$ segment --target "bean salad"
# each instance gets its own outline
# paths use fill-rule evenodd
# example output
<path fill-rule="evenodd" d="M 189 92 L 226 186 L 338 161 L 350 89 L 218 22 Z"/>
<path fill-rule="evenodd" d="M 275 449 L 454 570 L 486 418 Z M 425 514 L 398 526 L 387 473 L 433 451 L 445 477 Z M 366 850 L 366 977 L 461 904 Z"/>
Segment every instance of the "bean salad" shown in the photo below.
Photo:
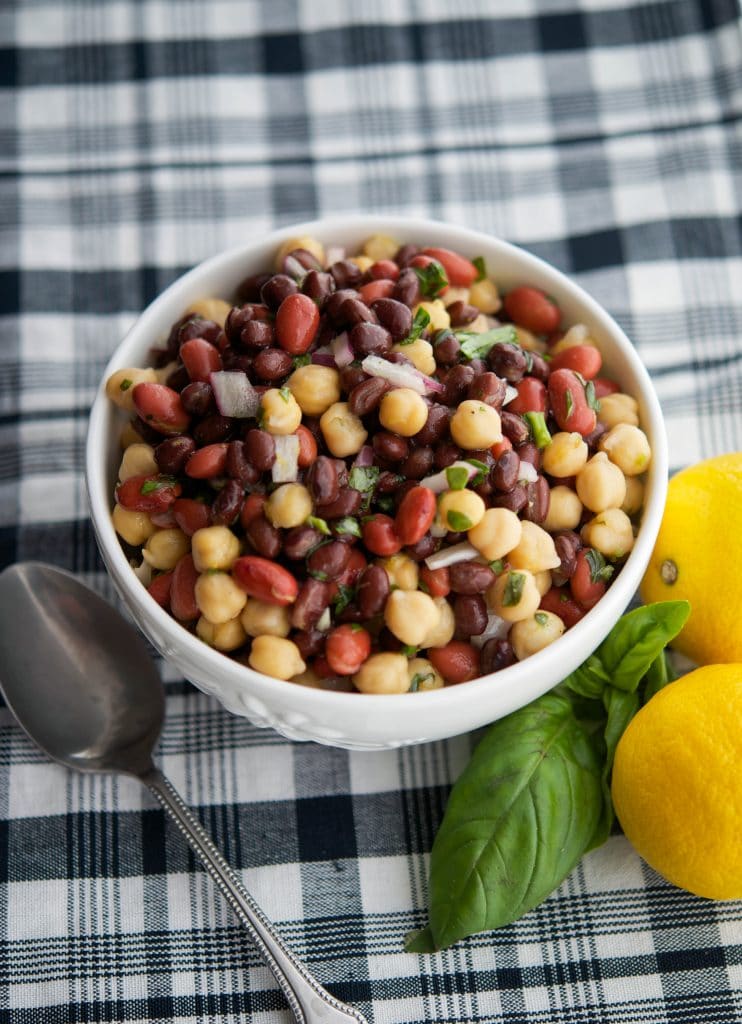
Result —
<path fill-rule="evenodd" d="M 308 237 L 291 239 L 278 251 L 273 269 L 245 278 L 230 302 L 208 296 L 192 304 L 151 352 L 151 366 L 119 369 L 106 382 L 107 396 L 131 417 L 121 433 L 122 454 L 112 521 L 134 568 L 153 599 L 205 643 L 268 676 L 304 685 L 372 694 L 431 690 L 496 672 L 546 647 L 578 622 L 602 597 L 633 546 L 651 454 L 634 399 L 603 375 L 600 349 L 584 324 L 566 324 L 554 299 L 525 282 L 501 294 L 482 258 L 376 235 L 363 242 L 356 256 Z"/>

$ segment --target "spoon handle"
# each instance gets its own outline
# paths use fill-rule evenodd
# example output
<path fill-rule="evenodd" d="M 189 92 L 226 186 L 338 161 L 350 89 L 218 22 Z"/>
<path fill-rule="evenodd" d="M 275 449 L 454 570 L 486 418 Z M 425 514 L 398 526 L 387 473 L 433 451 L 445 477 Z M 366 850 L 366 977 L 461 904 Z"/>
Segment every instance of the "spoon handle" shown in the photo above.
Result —
<path fill-rule="evenodd" d="M 140 778 L 175 821 L 179 830 L 198 856 L 220 891 L 244 926 L 264 958 L 276 981 L 283 992 L 298 1024 L 367 1024 L 366 1019 L 358 1011 L 335 998 L 314 979 L 307 969 L 284 944 L 257 904 L 244 887 L 195 816 L 160 770 L 154 767 Z"/>

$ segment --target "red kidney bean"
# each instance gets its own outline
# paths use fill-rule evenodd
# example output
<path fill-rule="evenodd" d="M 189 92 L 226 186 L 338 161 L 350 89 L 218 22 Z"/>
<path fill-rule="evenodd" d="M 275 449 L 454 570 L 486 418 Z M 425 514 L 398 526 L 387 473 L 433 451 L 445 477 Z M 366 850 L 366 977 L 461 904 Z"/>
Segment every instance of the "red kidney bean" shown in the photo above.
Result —
<path fill-rule="evenodd" d="M 245 325 L 241 333 L 241 344 L 246 348 L 251 351 L 268 349 L 274 342 L 274 330 L 273 325 L 267 322 L 256 320 L 252 320 Z"/>
<path fill-rule="evenodd" d="M 270 309 L 274 311 L 278 309 L 287 297 L 298 292 L 298 287 L 296 281 L 292 278 L 285 274 L 275 274 L 262 286 L 260 295 L 263 303 Z"/>
<path fill-rule="evenodd" d="M 503 433 L 510 441 L 514 445 L 521 444 L 529 440 L 530 435 L 530 431 L 525 421 L 518 415 L 509 411 L 505 410 L 501 413 L 501 425 Z"/>
<path fill-rule="evenodd" d="M 517 286 L 506 295 L 503 302 L 504 308 L 508 316 L 516 323 L 537 334 L 548 334 L 558 329 L 561 317 L 559 307 L 540 290 L 529 286 Z"/>
<path fill-rule="evenodd" d="M 384 355 L 392 351 L 392 339 L 390 333 L 383 327 L 377 324 L 362 322 L 355 325 L 351 330 L 349 336 L 349 341 L 355 355 L 360 358 L 370 354 L 379 355 Z"/>
<path fill-rule="evenodd" d="M 323 536 L 319 531 L 308 525 L 304 524 L 287 530 L 283 538 L 283 552 L 288 559 L 295 560 L 304 559 L 310 552 L 322 542 Z"/>
<path fill-rule="evenodd" d="M 540 608 L 556 615 L 562 620 L 566 628 L 569 629 L 584 617 L 585 611 L 572 599 L 568 587 L 554 587 L 545 593 L 541 599 Z"/>
<path fill-rule="evenodd" d="M 346 298 L 342 303 L 339 310 L 339 316 L 342 322 L 350 327 L 360 323 L 378 324 L 378 319 L 375 313 L 356 295 L 352 297 Z"/>
<path fill-rule="evenodd" d="M 211 522 L 215 525 L 231 526 L 237 519 L 241 510 L 244 499 L 244 491 L 242 485 L 234 479 L 228 479 L 212 503 L 211 508 Z"/>
<path fill-rule="evenodd" d="M 284 568 L 261 557 L 249 555 L 238 558 L 232 566 L 232 575 L 236 582 L 251 596 L 275 605 L 287 605 L 295 601 L 300 588 L 294 576 Z"/>
<path fill-rule="evenodd" d="M 433 522 L 436 512 L 436 496 L 433 491 L 426 487 L 416 486 L 407 491 L 398 508 L 394 522 L 394 529 L 397 536 L 403 545 L 414 545 L 427 533 Z"/>
<path fill-rule="evenodd" d="M 297 459 L 299 468 L 307 468 L 315 462 L 318 456 L 318 447 L 314 435 L 301 423 L 295 433 L 299 440 L 299 451 Z"/>
<path fill-rule="evenodd" d="M 473 263 L 458 253 L 445 248 L 429 247 L 422 250 L 423 254 L 431 257 L 439 262 L 443 267 L 449 282 L 456 287 L 468 287 L 477 279 L 478 271 Z"/>
<path fill-rule="evenodd" d="M 335 580 L 341 577 L 348 565 L 350 558 L 350 550 L 347 544 L 340 541 L 330 541 L 315 548 L 307 558 L 307 569 L 310 574 L 325 580 Z"/>
<path fill-rule="evenodd" d="M 388 297 L 384 297 L 373 302 L 372 308 L 378 319 L 381 326 L 387 330 L 396 344 L 408 336 L 412 328 L 412 315 L 409 307 L 396 299 Z"/>
<path fill-rule="evenodd" d="M 520 463 L 520 457 L 511 449 L 504 452 L 499 457 L 495 465 L 490 472 L 490 480 L 494 488 L 503 492 L 509 492 L 517 485 Z"/>
<path fill-rule="evenodd" d="M 160 471 L 165 474 L 176 476 L 180 474 L 189 458 L 195 450 L 196 446 L 192 438 L 185 435 L 179 435 L 164 440 L 155 448 L 154 457 Z"/>
<path fill-rule="evenodd" d="M 170 608 L 170 598 L 173 572 L 169 571 L 155 576 L 147 587 L 148 592 L 158 604 L 166 610 Z"/>
<path fill-rule="evenodd" d="M 178 498 L 172 505 L 173 514 L 176 524 L 186 535 L 191 536 L 198 530 L 210 526 L 210 508 L 202 502 L 186 498 Z"/>
<path fill-rule="evenodd" d="M 398 462 L 406 458 L 410 449 L 409 442 L 404 438 L 386 431 L 380 431 L 374 434 L 372 441 L 372 446 L 375 453 L 379 458 L 392 463 Z"/>
<path fill-rule="evenodd" d="M 577 552 L 575 569 L 570 579 L 569 584 L 572 595 L 578 605 L 586 611 L 592 608 L 604 594 L 607 588 L 603 581 L 592 581 L 590 565 L 587 559 L 586 551 L 584 548 Z"/>
<path fill-rule="evenodd" d="M 461 640 L 452 640 L 447 645 L 429 650 L 428 657 L 434 667 L 448 684 L 458 684 L 475 678 L 480 674 L 479 667 L 479 652 L 471 645 Z"/>
<path fill-rule="evenodd" d="M 428 446 L 422 446 L 412 450 L 408 456 L 399 466 L 399 472 L 405 477 L 410 480 L 420 480 L 432 471 L 434 458 L 433 449 Z"/>
<path fill-rule="evenodd" d="M 287 352 L 273 348 L 269 348 L 262 351 L 257 355 L 253 363 L 254 373 L 258 379 L 271 383 L 279 381 L 287 376 L 293 368 L 293 362 L 291 357 Z"/>
<path fill-rule="evenodd" d="M 159 475 L 147 475 L 143 474 L 130 477 L 116 489 L 116 498 L 118 503 L 126 509 L 150 513 L 157 513 L 165 511 L 179 496 L 182 490 L 181 485 L 168 477 Z"/>
<path fill-rule="evenodd" d="M 487 604 L 480 594 L 456 594 L 453 606 L 456 630 L 455 635 L 458 640 L 467 640 L 472 636 L 478 636 L 482 634 L 487 626 L 488 618 Z"/>
<path fill-rule="evenodd" d="M 321 654 L 324 650 L 326 637 L 324 633 L 316 629 L 297 632 L 291 638 L 299 650 L 300 655 L 305 662 L 314 657 Z"/>
<path fill-rule="evenodd" d="M 177 563 L 174 572 L 170 598 L 171 611 L 174 617 L 182 622 L 191 622 L 199 617 L 200 611 L 196 602 L 195 591 L 196 583 L 200 575 L 190 554 L 186 554 Z"/>
<path fill-rule="evenodd" d="M 414 561 L 419 562 L 427 558 L 437 550 L 440 542 L 430 533 L 425 533 L 415 544 L 405 546 L 405 551 Z"/>
<path fill-rule="evenodd" d="M 450 413 L 446 406 L 435 403 L 429 409 L 427 419 L 424 425 L 412 439 L 415 444 L 422 446 L 434 445 L 444 437 L 448 430 Z"/>
<path fill-rule="evenodd" d="M 357 599 L 359 608 L 365 620 L 370 619 L 383 611 L 390 592 L 390 586 L 388 574 L 381 566 L 369 565 L 361 574 L 358 585 Z"/>
<path fill-rule="evenodd" d="M 283 300 L 276 315 L 275 329 L 278 345 L 293 356 L 305 353 L 311 347 L 319 326 L 320 315 L 317 306 L 308 296 L 299 293 L 289 295 Z"/>
<path fill-rule="evenodd" d="M 394 281 L 386 279 L 380 280 L 371 280 L 361 286 L 358 290 L 361 301 L 369 307 L 378 300 L 386 298 L 390 296 L 394 288 Z"/>
<path fill-rule="evenodd" d="M 250 545 L 257 554 L 269 559 L 274 559 L 279 555 L 282 545 L 282 535 L 280 530 L 272 525 L 262 513 L 250 521 L 245 528 L 245 535 Z"/>
<path fill-rule="evenodd" d="M 483 645 L 480 655 L 480 666 L 482 675 L 487 675 L 501 670 L 515 664 L 516 660 L 512 646 L 508 640 L 492 638 Z"/>
<path fill-rule="evenodd" d="M 193 430 L 193 437 L 198 446 L 214 444 L 228 440 L 235 431 L 235 420 L 215 413 L 204 418 Z"/>
<path fill-rule="evenodd" d="M 321 309 L 329 296 L 335 291 L 335 284 L 334 280 L 330 274 L 316 270 L 310 270 L 306 275 L 303 280 L 301 289 L 303 293 L 313 300 L 318 306 Z"/>
<path fill-rule="evenodd" d="M 240 516 L 241 525 L 246 529 L 250 522 L 262 515 L 267 499 L 266 494 L 256 493 L 247 494 Z"/>
<path fill-rule="evenodd" d="M 553 415 L 562 430 L 579 433 L 583 436 L 589 435 L 595 428 L 597 420 L 595 411 L 588 406 L 584 386 L 572 370 L 560 369 L 550 373 L 548 388 L 550 404 Z"/>
<path fill-rule="evenodd" d="M 547 403 L 546 396 L 546 388 L 543 382 L 532 376 L 527 376 L 515 384 L 517 394 L 508 404 L 508 411 L 513 414 L 522 414 L 530 411 L 545 412 Z"/>
<path fill-rule="evenodd" d="M 499 410 L 504 402 L 507 386 L 505 381 L 492 372 L 488 371 L 480 374 L 470 383 L 467 393 L 467 399 L 480 401 Z"/>
<path fill-rule="evenodd" d="M 391 297 L 409 307 L 416 305 L 420 300 L 421 296 L 420 289 L 419 280 L 414 270 L 410 268 L 402 270 L 393 290 Z"/>
<path fill-rule="evenodd" d="M 194 416 L 202 417 L 214 408 L 214 400 L 212 388 L 209 384 L 202 382 L 193 382 L 185 387 L 180 394 L 181 401 L 182 405 L 186 412 Z"/>
<path fill-rule="evenodd" d="M 210 343 L 201 338 L 195 338 L 186 342 L 181 346 L 179 354 L 191 381 L 209 382 L 210 372 L 222 370 L 222 359 L 217 349 Z"/>
<path fill-rule="evenodd" d="M 340 625 L 332 630 L 328 636 L 325 649 L 325 657 L 332 671 L 337 675 L 345 676 L 355 674 L 371 653 L 371 636 L 364 628 L 354 624 Z"/>
<path fill-rule="evenodd" d="M 274 464 L 276 456 L 275 449 L 275 442 L 273 436 L 266 431 L 256 428 L 252 428 L 246 434 L 244 443 L 247 459 L 258 471 L 263 472 L 270 470 Z"/>
<path fill-rule="evenodd" d="M 184 469 L 186 475 L 194 479 L 210 479 L 224 475 L 225 471 L 228 447 L 227 443 L 218 443 L 206 446 L 196 451 L 188 460 Z"/>
<path fill-rule="evenodd" d="M 610 394 L 616 393 L 620 391 L 619 385 L 614 381 L 601 377 L 596 377 L 593 381 L 597 400 Z"/>
<path fill-rule="evenodd" d="M 331 593 L 329 585 L 325 582 L 310 578 L 304 581 L 299 590 L 291 612 L 291 624 L 293 628 L 304 631 L 313 630 L 331 600 Z"/>
<path fill-rule="evenodd" d="M 183 407 L 178 393 L 164 385 L 148 382 L 144 382 L 134 386 L 132 393 L 134 405 L 138 414 L 144 422 L 162 434 L 179 434 L 186 431 L 190 422 L 190 417 Z"/>
<path fill-rule="evenodd" d="M 525 353 L 519 346 L 507 343 L 497 343 L 490 350 L 487 357 L 487 361 L 491 369 L 500 377 L 512 384 L 517 383 L 527 371 L 528 361 Z"/>
<path fill-rule="evenodd" d="M 390 388 L 389 382 L 377 377 L 370 377 L 355 385 L 350 392 L 348 398 L 349 410 L 359 417 L 366 416 L 377 408 L 382 398 Z"/>
<path fill-rule="evenodd" d="M 329 268 L 329 272 L 333 278 L 337 289 L 346 290 L 355 287 L 361 280 L 362 276 L 362 272 L 358 266 L 350 260 L 342 260 L 335 263 Z"/>
<path fill-rule="evenodd" d="M 354 516 L 359 510 L 363 500 L 363 495 L 354 488 L 346 487 L 341 487 L 336 498 L 332 501 L 325 504 L 317 504 L 315 510 L 319 517 L 330 520 L 346 516 Z"/>
<path fill-rule="evenodd" d="M 228 476 L 238 482 L 243 488 L 256 484 L 260 477 L 260 472 L 248 460 L 244 442 L 240 441 L 233 441 L 229 443 L 225 467 Z"/>
<path fill-rule="evenodd" d="M 451 442 L 447 441 L 443 441 L 437 445 L 434 451 L 434 465 L 437 470 L 441 470 L 451 465 L 456 461 L 463 458 L 463 451 Z"/>
<path fill-rule="evenodd" d="M 495 573 L 487 566 L 475 561 L 462 561 L 449 566 L 449 580 L 451 589 L 454 593 L 468 595 L 484 593 L 495 580 Z"/>
<path fill-rule="evenodd" d="M 184 343 L 194 338 L 201 338 L 213 344 L 217 345 L 223 332 L 221 326 L 214 321 L 196 316 L 189 316 L 181 325 L 178 331 L 177 341 L 179 348 Z"/>
<path fill-rule="evenodd" d="M 495 493 L 490 499 L 490 503 L 492 507 L 501 507 L 509 509 L 514 512 L 518 512 L 527 504 L 527 494 L 524 486 L 518 483 L 510 491 L 503 493 Z"/>
<path fill-rule="evenodd" d="M 396 533 L 394 520 L 383 514 L 377 514 L 367 518 L 362 527 L 363 542 L 366 548 L 373 554 L 383 557 L 393 555 L 400 551 L 403 545 Z"/>
<path fill-rule="evenodd" d="M 464 326 L 470 324 L 479 316 L 480 310 L 475 306 L 460 300 L 458 300 L 448 306 L 447 308 L 452 326 L 457 327 Z"/>
<path fill-rule="evenodd" d="M 328 504 L 333 502 L 337 499 L 339 491 L 338 474 L 337 468 L 334 460 L 328 456 L 320 455 L 310 468 L 306 476 L 306 484 L 316 504 Z"/>
<path fill-rule="evenodd" d="M 436 569 L 431 569 L 427 566 L 423 566 L 420 571 L 420 577 L 421 581 L 427 588 L 429 594 L 433 597 L 445 597 L 451 592 L 450 581 L 450 575 L 448 567 L 444 567 Z"/>
<path fill-rule="evenodd" d="M 540 525 L 547 519 L 550 503 L 550 490 L 546 479 L 539 475 L 535 482 L 529 482 L 526 486 L 527 501 L 521 512 L 521 518 Z"/>
<path fill-rule="evenodd" d="M 436 394 L 436 400 L 447 406 L 458 406 L 465 396 L 468 389 L 476 376 L 473 367 L 457 364 L 447 371 L 444 381 L 445 392 Z"/>

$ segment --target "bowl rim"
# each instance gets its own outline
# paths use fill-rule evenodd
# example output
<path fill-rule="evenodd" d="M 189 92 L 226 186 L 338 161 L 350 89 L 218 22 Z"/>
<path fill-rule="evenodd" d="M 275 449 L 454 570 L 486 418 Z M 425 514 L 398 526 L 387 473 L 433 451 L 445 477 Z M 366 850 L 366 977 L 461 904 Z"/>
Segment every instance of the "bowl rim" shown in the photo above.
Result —
<path fill-rule="evenodd" d="M 651 555 L 664 507 L 668 468 L 667 437 L 659 400 L 648 372 L 627 335 L 605 309 L 577 283 L 548 262 L 517 245 L 491 235 L 432 218 L 371 214 L 324 217 L 283 227 L 247 243 L 228 248 L 204 260 L 174 280 L 139 315 L 114 350 L 104 370 L 90 413 L 86 440 L 85 479 L 94 531 L 104 560 L 115 585 L 131 609 L 143 605 L 142 610 L 173 643 L 196 661 L 213 665 L 212 678 L 231 676 L 237 684 L 249 681 L 251 692 L 270 703 L 280 699 L 283 681 L 262 674 L 210 648 L 158 606 L 133 572 L 110 520 L 112 496 L 106 492 L 107 417 L 110 403 L 105 394 L 105 382 L 113 371 L 126 364 L 121 355 L 146 338 L 159 313 L 181 293 L 185 294 L 197 281 L 243 257 L 247 265 L 257 251 L 299 235 L 316 235 L 331 245 L 332 231 L 357 232 L 359 239 L 374 233 L 392 233 L 400 237 L 445 231 L 452 248 L 474 253 L 484 248 L 488 263 L 491 255 L 533 270 L 537 277 L 549 276 L 560 291 L 582 306 L 610 340 L 642 388 L 643 426 L 652 437 L 652 462 L 645 506 L 635 545 L 614 584 L 584 618 L 549 647 L 508 668 L 461 684 L 418 693 L 367 695 L 295 685 L 286 692 L 285 707 L 314 714 L 354 708 L 380 721 L 392 714 L 436 708 L 440 714 L 482 699 L 483 706 L 500 702 L 502 693 L 513 688 L 519 696 L 511 708 L 523 706 L 555 685 L 539 683 L 539 674 L 558 654 L 575 668 L 598 644 L 632 599 Z M 358 704 L 361 696 L 373 696 L 373 700 Z M 601 637 L 592 643 L 589 633 Z"/>

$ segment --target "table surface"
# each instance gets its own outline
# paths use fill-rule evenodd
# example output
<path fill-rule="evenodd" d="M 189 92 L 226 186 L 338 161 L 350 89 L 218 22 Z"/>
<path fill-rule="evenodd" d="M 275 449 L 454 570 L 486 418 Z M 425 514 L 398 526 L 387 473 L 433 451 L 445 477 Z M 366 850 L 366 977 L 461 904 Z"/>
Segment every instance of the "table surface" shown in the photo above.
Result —
<path fill-rule="evenodd" d="M 499 0 L 349 0 L 166 2 L 162 0 L 11 0 L 1 6 L 0 115 L 0 559 L 58 562 L 110 595 L 88 521 L 81 473 L 87 412 L 104 363 L 139 311 L 185 268 L 227 246 L 316 215 L 363 211 L 432 215 L 519 242 L 573 276 L 612 312 L 634 341 L 656 382 L 668 424 L 672 468 L 742 446 L 742 246 L 740 237 L 742 66 L 736 4 L 730 0 Z M 671 888 L 643 864 L 620 835 L 586 857 L 554 895 L 518 923 L 427 959 L 402 953 L 403 936 L 425 920 L 427 855 L 452 782 L 467 759 L 470 737 L 382 754 L 354 753 L 289 742 L 234 717 L 164 668 L 169 701 L 159 760 L 288 941 L 335 994 L 360 1006 L 374 1024 L 468 1022 L 731 1022 L 742 1018 L 742 903 L 713 904 Z M 36 752 L 0 709 L 0 1023 L 29 1024 L 75 1021 L 286 1022 L 289 1016 L 274 984 L 210 883 L 147 794 L 132 781 L 69 775 Z"/>

